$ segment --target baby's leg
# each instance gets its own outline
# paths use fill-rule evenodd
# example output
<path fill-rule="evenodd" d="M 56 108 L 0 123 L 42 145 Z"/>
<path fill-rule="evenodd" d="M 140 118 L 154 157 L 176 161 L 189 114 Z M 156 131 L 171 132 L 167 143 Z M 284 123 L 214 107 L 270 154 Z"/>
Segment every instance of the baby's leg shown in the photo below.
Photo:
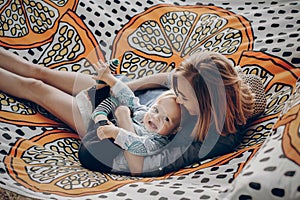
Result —
<path fill-rule="evenodd" d="M 92 114 L 91 118 L 96 122 L 100 121 L 101 120 L 106 120 L 102 118 L 105 116 L 107 117 L 116 107 L 117 105 L 117 100 L 111 97 L 107 97 L 109 98 L 104 99 L 95 109 Z"/>
<path fill-rule="evenodd" d="M 44 108 L 64 122 L 79 133 L 82 137 L 85 133 L 85 131 L 81 116 L 74 97 L 56 88 L 46 84 L 39 80 L 31 78 L 26 78 L 7 71 L 3 69 L 0 69 L 0 91 L 7 93 L 14 96 L 32 101 L 36 103 Z"/>
<path fill-rule="evenodd" d="M 82 90 L 90 87 L 95 84 L 95 80 L 93 80 L 91 75 L 73 72 L 66 72 L 49 69 L 27 61 L 20 57 L 15 54 L 0 48 L 0 67 L 6 70 L 24 77 L 33 78 L 40 80 L 61 90 L 70 94 L 75 95 Z"/>

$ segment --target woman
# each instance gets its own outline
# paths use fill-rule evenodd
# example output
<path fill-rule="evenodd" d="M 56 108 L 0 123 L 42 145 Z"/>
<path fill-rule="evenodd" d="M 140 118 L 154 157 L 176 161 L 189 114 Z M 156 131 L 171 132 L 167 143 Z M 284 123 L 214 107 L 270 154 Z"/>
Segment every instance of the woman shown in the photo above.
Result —
<path fill-rule="evenodd" d="M 137 173 L 141 171 L 143 176 L 163 175 L 168 172 L 174 171 L 199 160 L 225 154 L 233 151 L 243 136 L 238 130 L 244 126 L 250 118 L 251 119 L 264 111 L 266 104 L 266 100 L 262 83 L 259 77 L 252 75 L 244 75 L 239 67 L 234 68 L 229 60 L 225 57 L 217 53 L 210 52 L 192 55 L 181 64 L 175 71 L 172 76 L 172 80 L 173 88 L 177 96 L 177 102 L 183 105 L 186 109 L 188 113 L 182 120 L 182 130 L 177 134 L 173 140 L 159 155 L 144 157 L 144 161 L 141 165 L 135 162 L 136 166 L 141 166 L 144 164 L 142 169 L 138 169 Z M 113 172 L 126 171 L 126 161 L 118 163 L 114 163 Z M 140 86 L 144 90 L 144 83 L 150 83 L 153 77 L 145 77 L 147 78 L 137 80 L 132 84 Z M 166 85 L 166 75 L 159 75 L 160 84 Z M 157 87 L 157 83 L 150 86 Z"/>
<path fill-rule="evenodd" d="M 182 120 L 183 128 L 161 153 L 151 156 L 144 157 L 134 156 L 125 151 L 121 154 L 112 155 L 124 157 L 124 163 L 113 163 L 107 170 L 115 173 L 148 176 L 157 176 L 176 170 L 201 159 L 221 155 L 233 151 L 242 136 L 237 130 L 242 126 L 253 116 L 263 111 L 264 107 L 263 89 L 259 81 L 254 81 L 257 90 L 251 90 L 244 76 L 235 71 L 228 59 L 218 53 L 208 53 L 193 56 L 186 60 L 173 75 L 173 87 L 178 96 L 177 101 L 185 107 L 188 114 Z M 91 76 L 77 73 L 55 71 L 35 65 L 22 59 L 15 55 L 2 50 L 0 54 L 0 90 L 14 96 L 32 101 L 40 105 L 66 123 L 83 137 L 86 133 L 76 101 L 73 96 L 86 89 L 96 84 Z M 127 83 L 132 90 L 137 90 L 160 87 L 165 84 L 169 74 L 158 74 Z M 260 103 L 262 109 L 256 109 L 256 102 Z M 107 151 L 107 146 L 103 145 L 103 151 Z M 98 90 L 105 85 L 97 85 Z M 110 162 L 114 158 L 108 157 Z"/>

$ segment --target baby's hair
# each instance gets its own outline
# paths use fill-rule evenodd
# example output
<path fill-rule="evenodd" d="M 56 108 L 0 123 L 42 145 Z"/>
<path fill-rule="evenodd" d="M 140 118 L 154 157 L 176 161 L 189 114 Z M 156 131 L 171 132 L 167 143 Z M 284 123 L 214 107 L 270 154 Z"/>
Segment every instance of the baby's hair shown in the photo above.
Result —
<path fill-rule="evenodd" d="M 174 99 L 176 101 L 177 96 L 176 95 L 173 89 L 170 89 L 166 91 L 159 95 L 156 100 L 157 102 L 161 100 L 161 99 L 170 98 Z"/>

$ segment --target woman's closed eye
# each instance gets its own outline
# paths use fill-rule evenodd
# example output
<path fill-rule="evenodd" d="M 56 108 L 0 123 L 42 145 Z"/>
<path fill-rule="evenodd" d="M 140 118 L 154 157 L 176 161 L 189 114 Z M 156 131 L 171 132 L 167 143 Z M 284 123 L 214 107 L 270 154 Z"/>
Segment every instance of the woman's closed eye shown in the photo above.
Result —
<path fill-rule="evenodd" d="M 184 101 L 188 101 L 188 98 L 184 95 L 181 93 L 179 93 L 178 96 L 180 98 Z"/>
<path fill-rule="evenodd" d="M 185 97 L 183 97 L 181 98 L 185 101 L 187 101 L 189 100 Z"/>

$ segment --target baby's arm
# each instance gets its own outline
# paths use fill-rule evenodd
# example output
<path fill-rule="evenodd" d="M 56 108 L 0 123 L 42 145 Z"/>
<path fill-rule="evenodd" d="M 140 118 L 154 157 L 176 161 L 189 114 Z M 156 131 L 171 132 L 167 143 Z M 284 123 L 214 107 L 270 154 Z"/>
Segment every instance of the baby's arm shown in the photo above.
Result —
<path fill-rule="evenodd" d="M 110 86 L 111 91 L 111 95 L 118 100 L 119 104 L 128 106 L 132 111 L 133 112 L 135 112 L 135 110 L 140 108 L 143 107 L 139 102 L 139 100 L 134 94 L 132 90 L 124 83 L 120 80 L 118 79 L 110 72 L 109 67 L 104 64 L 100 61 L 98 62 L 96 67 L 98 75 L 93 77 L 96 80 L 101 80 L 105 82 L 108 86 Z"/>
<path fill-rule="evenodd" d="M 133 133 L 135 133 L 131 117 L 131 113 L 130 109 L 126 106 L 120 106 L 118 107 L 117 107 L 114 114 L 118 122 L 118 127 L 120 128 L 122 128 Z M 118 133 L 117 133 L 114 132 L 118 130 L 119 133 L 119 130 L 121 129 L 116 129 L 117 127 L 114 127 L 112 125 L 100 128 L 100 131 L 98 132 L 98 136 L 100 139 L 111 138 L 115 139 L 116 138 Z M 104 119 L 102 113 L 95 118 L 95 123 L 97 119 L 102 120 Z"/>
<path fill-rule="evenodd" d="M 126 106 L 119 106 L 114 113 L 118 121 L 120 127 L 124 129 L 129 131 L 134 132 L 134 129 L 131 117 L 131 113 L 129 108 Z M 127 151 L 124 151 L 125 160 L 126 159 L 130 170 L 133 175 L 135 174 L 137 175 L 142 173 L 143 169 L 143 167 L 144 157 L 135 155 Z"/>
<path fill-rule="evenodd" d="M 101 60 L 98 63 L 94 64 L 95 68 L 97 72 L 97 76 L 92 77 L 96 80 L 100 80 L 105 82 L 108 86 L 113 87 L 118 80 L 111 72 L 109 67 L 108 64 L 103 63 Z"/>
<path fill-rule="evenodd" d="M 116 144 L 120 146 L 123 150 L 127 151 L 132 154 L 138 156 L 146 156 L 154 154 L 161 150 L 163 146 L 164 146 L 168 143 L 167 139 L 159 138 L 144 136 L 140 136 L 131 131 L 126 130 L 123 128 L 116 127 L 115 125 L 112 124 L 108 125 L 100 126 L 97 130 L 97 134 L 99 139 L 102 140 L 108 138 L 113 138 L 115 143 Z"/>
<path fill-rule="evenodd" d="M 104 126 L 99 128 L 98 135 L 99 139 L 109 138 L 113 138 L 118 145 L 123 149 L 128 151 L 133 154 L 139 156 L 144 156 L 152 154 L 160 150 L 162 146 L 166 145 L 169 142 L 166 138 L 158 136 L 152 135 L 147 135 L 141 136 L 136 134 L 130 114 L 130 109 L 126 106 L 119 106 L 116 110 L 115 115 L 119 124 L 118 123 L 118 127 L 111 125 Z"/>
<path fill-rule="evenodd" d="M 167 145 L 169 141 L 168 140 L 168 139 L 161 136 L 151 135 L 144 135 L 142 136 L 138 135 L 131 131 L 128 131 L 122 128 L 120 128 L 118 133 L 115 138 L 114 143 L 118 145 L 123 149 L 135 155 L 140 156 L 147 156 L 155 154 L 160 151 L 162 150 L 163 146 Z"/>
<path fill-rule="evenodd" d="M 128 131 L 135 132 L 131 116 L 131 112 L 129 108 L 126 106 L 119 106 L 115 111 L 115 116 L 118 122 L 118 126 Z"/>
<path fill-rule="evenodd" d="M 115 116 L 118 121 L 120 127 L 127 130 L 131 132 L 134 132 L 134 129 L 131 116 L 131 112 L 129 108 L 126 106 L 119 106 L 115 111 Z M 133 175 L 138 175 L 142 173 L 143 169 L 144 157 L 136 155 L 133 154 L 127 151 L 124 151 L 124 155 L 129 167 L 130 171 L 132 174 Z"/>

